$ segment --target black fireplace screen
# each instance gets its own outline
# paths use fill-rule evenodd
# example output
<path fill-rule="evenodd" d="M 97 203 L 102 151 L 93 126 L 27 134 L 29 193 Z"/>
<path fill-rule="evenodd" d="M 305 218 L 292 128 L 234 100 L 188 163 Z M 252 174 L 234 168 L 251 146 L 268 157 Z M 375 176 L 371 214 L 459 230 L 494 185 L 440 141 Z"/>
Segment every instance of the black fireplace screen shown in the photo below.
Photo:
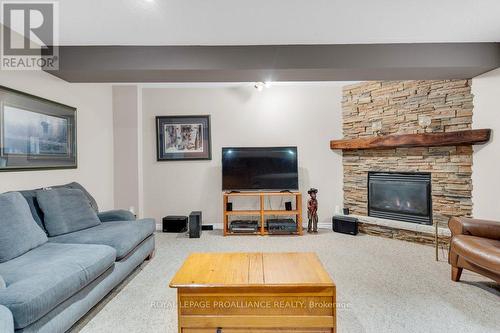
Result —
<path fill-rule="evenodd" d="M 392 173 L 370 172 L 368 176 L 368 208 L 369 216 L 384 218 L 416 223 L 427 224 L 432 224 L 431 176 L 430 174 L 424 173 Z"/>

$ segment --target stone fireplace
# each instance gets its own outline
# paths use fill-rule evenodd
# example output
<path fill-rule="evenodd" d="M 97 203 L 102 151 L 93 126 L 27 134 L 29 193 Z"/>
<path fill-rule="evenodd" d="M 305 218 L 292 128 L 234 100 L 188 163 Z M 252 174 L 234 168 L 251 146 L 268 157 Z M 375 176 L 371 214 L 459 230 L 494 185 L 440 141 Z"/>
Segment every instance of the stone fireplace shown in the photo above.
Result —
<path fill-rule="evenodd" d="M 429 173 L 398 173 L 376 172 L 369 172 L 368 177 L 368 215 L 374 217 L 390 219 L 400 221 L 432 225 L 431 177 Z"/>
<path fill-rule="evenodd" d="M 470 216 L 472 212 L 472 145 L 458 146 L 349 150 L 343 151 L 344 185 L 344 206 L 361 219 L 360 231 L 367 233 L 428 243 L 433 243 L 433 224 L 437 223 L 444 240 L 449 233 L 447 222 L 451 216 Z M 342 104 L 343 110 L 343 138 L 350 139 L 373 137 L 377 135 L 450 132 L 471 129 L 472 125 L 473 99 L 470 80 L 440 80 L 438 81 L 401 81 L 365 82 L 344 87 Z M 413 188 L 418 187 L 418 194 L 401 193 L 399 205 L 400 212 L 395 211 L 398 203 L 384 196 L 391 193 L 379 188 L 381 174 L 404 175 L 426 175 L 425 184 L 413 183 Z M 418 122 L 421 116 L 432 119 L 430 125 L 424 129 Z M 418 201 L 419 208 L 409 207 L 407 202 L 401 202 L 412 198 Z M 380 133 L 374 132 L 373 122 L 382 123 Z M 374 194 L 386 203 L 373 203 L 371 199 Z M 369 179 L 376 182 L 370 186 Z M 428 206 L 422 203 L 428 199 Z M 377 193 L 371 193 L 370 188 Z"/>

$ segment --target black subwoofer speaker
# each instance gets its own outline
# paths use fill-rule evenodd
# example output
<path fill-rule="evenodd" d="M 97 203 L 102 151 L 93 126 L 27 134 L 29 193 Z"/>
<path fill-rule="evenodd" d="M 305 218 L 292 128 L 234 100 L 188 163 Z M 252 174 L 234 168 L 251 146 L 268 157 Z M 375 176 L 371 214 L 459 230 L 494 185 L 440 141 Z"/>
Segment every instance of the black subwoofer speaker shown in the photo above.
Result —
<path fill-rule="evenodd" d="M 358 219 L 348 216 L 334 216 L 332 219 L 332 223 L 333 231 L 346 234 L 357 235 L 358 233 Z"/>
<path fill-rule="evenodd" d="M 162 223 L 162 228 L 163 232 L 178 233 L 184 232 L 187 231 L 188 220 L 188 216 L 167 216 L 163 218 Z"/>
<path fill-rule="evenodd" d="M 202 226 L 202 212 L 200 211 L 194 211 L 190 213 L 189 218 L 189 237 L 192 238 L 200 238 L 201 234 Z"/>

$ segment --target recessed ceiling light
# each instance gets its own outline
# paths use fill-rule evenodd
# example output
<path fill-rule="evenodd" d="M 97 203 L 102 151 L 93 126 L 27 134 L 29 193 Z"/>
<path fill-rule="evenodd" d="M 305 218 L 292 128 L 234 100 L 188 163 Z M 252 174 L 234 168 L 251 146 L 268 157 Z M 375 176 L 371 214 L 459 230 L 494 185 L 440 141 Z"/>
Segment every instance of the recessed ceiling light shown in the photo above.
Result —
<path fill-rule="evenodd" d="M 263 82 L 256 82 L 254 86 L 259 92 L 263 90 L 265 86 L 265 83 Z"/>
<path fill-rule="evenodd" d="M 265 88 L 270 88 L 272 86 L 272 82 L 271 81 L 268 81 L 264 82 L 256 82 L 254 86 L 258 91 L 262 91 Z"/>

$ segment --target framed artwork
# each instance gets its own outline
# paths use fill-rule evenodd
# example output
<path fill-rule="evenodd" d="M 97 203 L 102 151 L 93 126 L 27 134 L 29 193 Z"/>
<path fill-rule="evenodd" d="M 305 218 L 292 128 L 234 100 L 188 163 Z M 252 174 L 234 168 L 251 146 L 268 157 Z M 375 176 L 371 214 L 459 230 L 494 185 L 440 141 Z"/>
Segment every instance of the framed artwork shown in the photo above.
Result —
<path fill-rule="evenodd" d="M 199 160 L 211 160 L 210 115 L 201 115 L 199 116 L 156 116 L 157 143 L 157 161 Z"/>
<path fill-rule="evenodd" d="M 0 86 L 0 171 L 16 171 L 46 169 L 64 169 L 77 167 L 76 116 L 76 109 L 72 107 L 18 91 Z"/>

